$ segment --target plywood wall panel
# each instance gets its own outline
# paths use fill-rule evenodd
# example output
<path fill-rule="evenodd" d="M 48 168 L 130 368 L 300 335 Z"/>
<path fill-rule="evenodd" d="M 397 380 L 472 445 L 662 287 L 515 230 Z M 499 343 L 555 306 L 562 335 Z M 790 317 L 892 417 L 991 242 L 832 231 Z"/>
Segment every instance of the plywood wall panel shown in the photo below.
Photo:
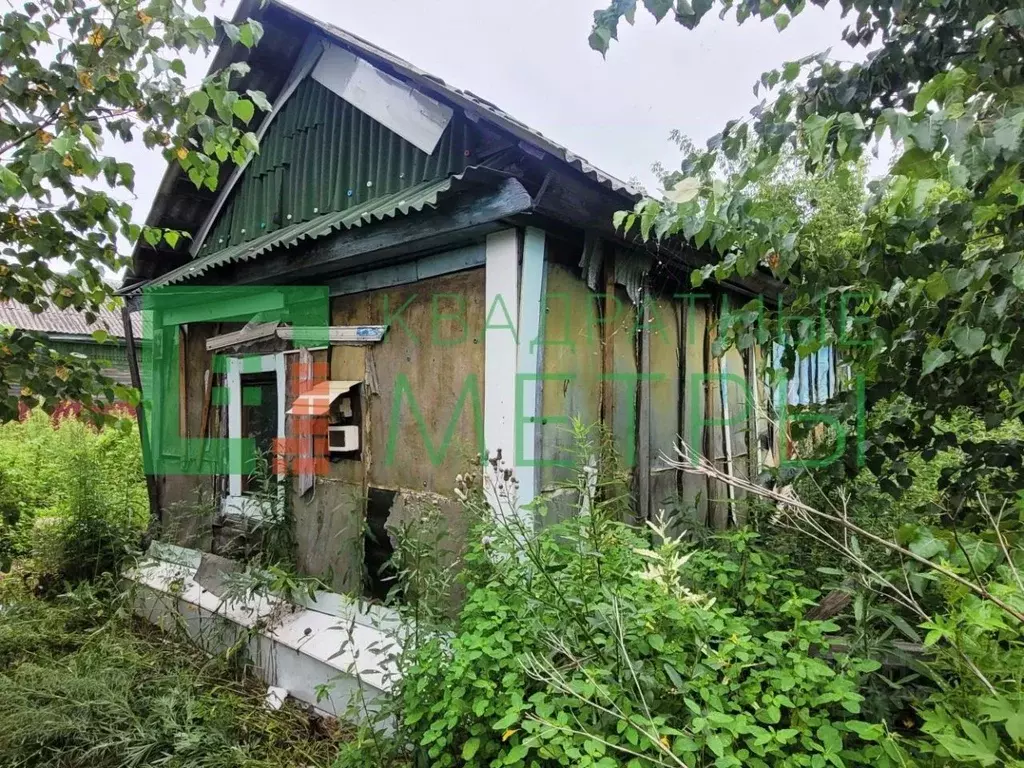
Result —
<path fill-rule="evenodd" d="M 405 488 L 451 495 L 455 478 L 479 450 L 478 437 L 482 422 L 484 354 L 483 333 L 486 315 L 483 269 L 475 269 L 409 285 L 335 298 L 332 302 L 333 324 L 391 324 L 384 341 L 369 350 L 366 368 L 368 398 L 368 485 L 393 490 Z M 446 435 L 463 392 L 467 394 L 450 435 Z M 417 412 L 427 433 L 426 439 L 417 418 Z"/>

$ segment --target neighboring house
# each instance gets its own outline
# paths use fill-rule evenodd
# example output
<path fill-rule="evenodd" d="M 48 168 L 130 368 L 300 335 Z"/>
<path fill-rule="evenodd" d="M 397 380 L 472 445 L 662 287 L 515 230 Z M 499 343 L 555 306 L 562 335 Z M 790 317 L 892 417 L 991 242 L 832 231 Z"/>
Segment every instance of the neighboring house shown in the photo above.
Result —
<path fill-rule="evenodd" d="M 63 310 L 50 306 L 41 312 L 34 312 L 25 305 L 9 300 L 0 303 L 0 325 L 38 333 L 45 336 L 53 349 L 63 354 L 77 354 L 103 365 L 103 373 L 115 381 L 126 386 L 132 386 L 129 371 L 124 328 L 121 310 L 101 309 L 93 323 L 88 322 L 84 313 L 71 309 Z M 102 344 L 95 334 L 98 330 L 105 333 Z"/>
<path fill-rule="evenodd" d="M 216 190 L 197 189 L 177 163 L 169 167 L 146 223 L 195 233 L 175 249 L 139 242 L 125 292 L 135 311 L 149 305 L 157 327 L 175 326 L 155 339 L 153 358 L 181 380 L 170 396 L 144 388 L 150 433 L 186 439 L 152 442 L 162 475 L 154 481 L 166 540 L 231 555 L 238 522 L 261 514 L 245 471 L 203 472 L 216 438 L 250 438 L 260 448 L 289 444 L 323 471 L 298 471 L 290 507 L 300 569 L 350 593 L 362 590 L 367 570 L 370 594 L 379 594 L 375 567 L 388 553 L 380 540 L 388 522 L 405 519 L 424 503 L 441 504 L 457 541 L 467 529 L 452 490 L 480 442 L 514 471 L 522 505 L 573 476 L 570 418 L 606 426 L 633 467 L 633 489 L 640 518 L 686 507 L 711 525 L 726 526 L 744 515 L 733 491 L 667 465 L 679 438 L 736 475 L 754 476 L 777 459 L 777 438 L 761 349 L 731 350 L 719 360 L 711 352 L 720 313 L 762 294 L 773 299 L 780 286 L 767 274 L 756 274 L 691 293 L 689 272 L 714 258 L 679 241 L 647 244 L 617 234 L 612 215 L 639 200 L 634 190 L 480 98 L 453 87 L 354 36 L 275 1 L 245 0 L 235 19 L 260 18 L 266 35 L 254 51 L 223 43 L 212 66 L 247 60 L 251 68 L 238 90 L 262 89 L 274 107 L 253 120 L 262 148 L 244 169 L 226 168 Z M 296 352 L 296 324 L 277 311 L 282 286 L 312 286 L 330 295 L 319 322 L 333 327 L 321 350 Z M 820 398 L 835 387 L 834 360 L 827 356 L 809 365 L 791 400 L 800 401 L 803 388 Z M 302 419 L 330 408 L 330 449 L 305 437 Z M 193 312 L 162 311 L 158 298 L 180 289 L 197 289 Z M 266 301 L 232 303 L 239 285 L 265 291 Z M 571 514 L 573 499 L 564 495 L 551 516 Z M 312 381 L 326 379 L 313 397 L 302 395 Z"/>

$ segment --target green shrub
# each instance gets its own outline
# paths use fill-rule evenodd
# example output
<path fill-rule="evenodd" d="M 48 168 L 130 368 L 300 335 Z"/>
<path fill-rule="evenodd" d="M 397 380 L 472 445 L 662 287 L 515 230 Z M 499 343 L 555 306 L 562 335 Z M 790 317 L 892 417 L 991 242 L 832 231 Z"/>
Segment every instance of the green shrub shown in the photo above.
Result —
<path fill-rule="evenodd" d="M 921 735 L 910 743 L 908 750 L 921 766 L 963 765 L 968 766 L 1024 766 L 1024 630 L 1021 625 L 990 602 L 962 590 L 952 590 L 949 595 L 949 610 L 924 625 L 927 632 L 924 645 L 933 653 L 923 667 L 934 687 L 934 692 L 917 703 Z M 988 591 L 1024 612 L 1024 590 L 1019 573 L 1004 565 L 999 567 L 997 577 L 987 583 Z"/>
<path fill-rule="evenodd" d="M 486 530 L 467 555 L 468 599 L 453 637 L 433 640 L 410 652 L 401 692 L 407 736 L 423 750 L 430 766 L 597 766 L 702 765 L 733 766 L 897 764 L 898 749 L 884 725 L 860 720 L 859 677 L 879 664 L 831 652 L 837 624 L 803 618 L 818 594 L 800 585 L 800 573 L 787 570 L 779 558 L 752 549 L 753 533 L 743 532 L 719 538 L 714 548 L 696 551 L 657 532 L 653 538 L 600 515 L 583 515 L 528 538 L 515 531 Z"/>
<path fill-rule="evenodd" d="M 66 582 L 73 583 L 118 569 L 127 552 L 136 546 L 148 521 L 148 504 L 137 425 L 129 420 L 101 431 L 78 420 L 66 419 L 55 424 L 44 413 L 34 412 L 23 422 L 0 424 L 0 562 L 2 571 L 10 568 L 15 560 L 30 558 L 44 585 L 59 586 Z"/>

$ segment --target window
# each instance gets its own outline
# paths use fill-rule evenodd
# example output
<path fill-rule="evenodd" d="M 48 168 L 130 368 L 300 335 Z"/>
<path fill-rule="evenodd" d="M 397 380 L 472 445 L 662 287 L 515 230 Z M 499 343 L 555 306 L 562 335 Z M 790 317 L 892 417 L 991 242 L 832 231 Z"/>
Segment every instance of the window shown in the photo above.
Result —
<path fill-rule="evenodd" d="M 253 497 L 262 490 L 254 484 L 254 477 L 270 478 L 274 464 L 272 453 L 278 439 L 285 439 L 285 364 L 283 354 L 229 358 L 227 379 L 228 397 L 229 477 L 229 492 L 224 504 L 225 511 L 259 518 L 265 512 Z M 257 461 L 270 462 L 264 470 L 253 472 Z M 276 489 L 283 504 L 284 483 L 280 483 Z"/>
<path fill-rule="evenodd" d="M 244 457 L 245 467 L 242 476 L 242 495 L 266 493 L 274 461 L 273 455 L 278 425 L 278 405 L 276 372 L 275 373 L 243 374 L 241 378 L 241 438 L 254 440 L 255 450 L 252 456 Z M 261 481 L 264 487 L 258 487 Z"/>

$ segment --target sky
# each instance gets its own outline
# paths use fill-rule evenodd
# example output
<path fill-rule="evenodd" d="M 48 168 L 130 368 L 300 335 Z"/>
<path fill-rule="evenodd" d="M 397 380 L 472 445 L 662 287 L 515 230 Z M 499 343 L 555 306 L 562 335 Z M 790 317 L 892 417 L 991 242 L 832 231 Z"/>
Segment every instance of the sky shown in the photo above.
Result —
<path fill-rule="evenodd" d="M 749 21 L 740 27 L 732 17 L 720 21 L 713 12 L 692 32 L 668 19 L 657 26 L 649 15 L 638 13 L 635 28 L 622 23 L 618 43 L 614 43 L 605 60 L 587 45 L 593 12 L 608 0 L 289 0 L 293 5 L 366 39 L 459 88 L 474 92 L 602 169 L 622 179 L 639 178 L 649 190 L 657 189 L 650 167 L 656 160 L 673 169 L 682 158 L 668 136 L 676 128 L 700 143 L 721 130 L 727 120 L 745 116 L 758 101 L 751 89 L 761 73 L 790 60 L 831 48 L 842 58 L 852 54 L 839 37 L 845 24 L 835 7 L 823 10 L 811 5 L 780 34 L 771 22 Z M 143 221 L 165 169 L 161 156 L 134 146 L 127 151 L 137 167 L 135 218 Z M 207 10 L 229 18 L 237 5 L 231 0 L 211 0 Z M 189 77 L 205 74 L 206 62 L 189 60 Z"/>

